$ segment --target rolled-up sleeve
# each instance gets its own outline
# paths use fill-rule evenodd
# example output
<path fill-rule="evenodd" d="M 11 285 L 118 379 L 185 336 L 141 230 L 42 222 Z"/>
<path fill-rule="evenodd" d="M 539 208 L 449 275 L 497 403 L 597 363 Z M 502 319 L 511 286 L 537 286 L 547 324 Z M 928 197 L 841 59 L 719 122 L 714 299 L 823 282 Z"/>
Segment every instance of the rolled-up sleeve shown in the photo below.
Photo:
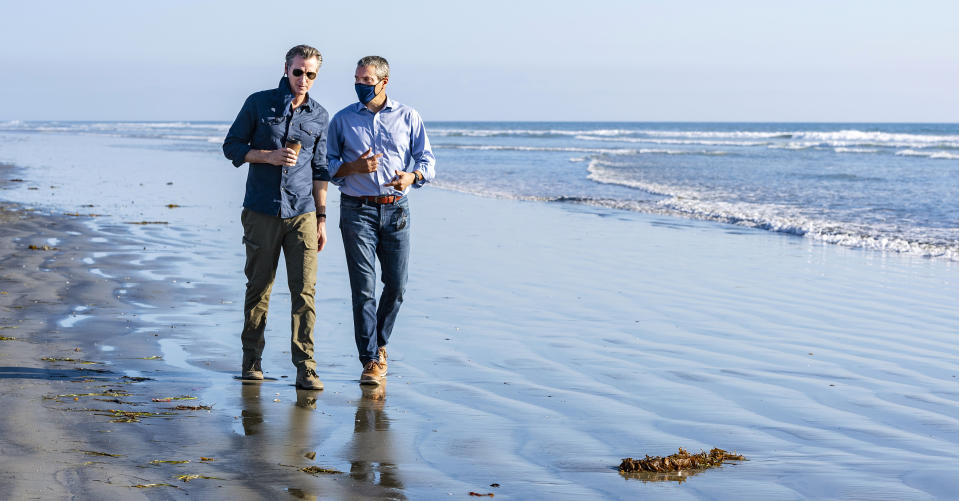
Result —
<path fill-rule="evenodd" d="M 418 171 L 422 174 L 423 178 L 412 185 L 416 188 L 421 187 L 435 178 L 435 160 L 426 131 L 425 126 L 419 114 L 414 110 L 411 116 L 411 129 L 410 133 L 411 149 L 411 156 L 415 163 L 413 170 L 414 172 Z"/>
<path fill-rule="evenodd" d="M 339 115 L 333 117 L 327 132 L 326 151 L 327 169 L 330 175 L 330 182 L 341 187 L 344 181 L 344 176 L 337 177 L 336 174 L 343 163 L 342 157 L 343 139 L 341 130 L 342 126 Z"/>
<path fill-rule="evenodd" d="M 321 132 L 315 142 L 312 160 L 312 176 L 313 180 L 324 181 L 330 181 L 331 177 L 328 167 L 327 151 L 328 129 L 328 115 L 324 112 L 321 120 L 316 121 L 321 127 Z"/>
<path fill-rule="evenodd" d="M 247 98 L 227 134 L 222 147 L 224 154 L 227 159 L 231 160 L 234 166 L 238 167 L 245 163 L 245 157 L 251 148 L 250 144 L 256 123 L 255 118 L 254 98 L 252 95 Z"/>

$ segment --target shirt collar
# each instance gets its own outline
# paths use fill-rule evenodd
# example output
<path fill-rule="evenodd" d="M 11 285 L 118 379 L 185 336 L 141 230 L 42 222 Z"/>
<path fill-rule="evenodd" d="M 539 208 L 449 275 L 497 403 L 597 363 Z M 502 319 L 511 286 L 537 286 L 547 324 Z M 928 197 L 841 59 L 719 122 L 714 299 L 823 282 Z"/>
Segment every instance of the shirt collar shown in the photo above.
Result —
<path fill-rule="evenodd" d="M 380 111 L 391 110 L 397 106 L 398 106 L 398 103 L 387 96 L 387 99 L 385 105 Z M 360 113 L 364 110 L 368 112 L 370 111 L 365 105 L 358 101 L 359 102 L 354 103 L 354 108 L 355 112 Z"/>
<path fill-rule="evenodd" d="M 281 98 L 284 111 L 290 110 L 290 106 L 294 96 L 291 89 L 288 77 L 285 74 L 280 80 L 277 89 Z M 312 112 L 314 103 L 315 103 L 307 93 L 306 98 L 301 106 L 303 108 L 307 111 Z"/>

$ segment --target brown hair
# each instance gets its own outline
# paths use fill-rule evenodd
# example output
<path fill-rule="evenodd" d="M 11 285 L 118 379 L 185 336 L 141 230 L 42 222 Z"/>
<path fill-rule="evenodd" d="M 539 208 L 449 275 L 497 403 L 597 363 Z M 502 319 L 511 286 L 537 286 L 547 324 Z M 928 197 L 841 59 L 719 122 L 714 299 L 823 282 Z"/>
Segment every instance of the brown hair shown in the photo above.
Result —
<path fill-rule="evenodd" d="M 321 54 L 316 48 L 303 44 L 292 47 L 286 54 L 286 65 L 289 66 L 295 57 L 299 56 L 307 60 L 314 57 L 318 58 L 318 68 L 322 65 L 323 59 Z"/>

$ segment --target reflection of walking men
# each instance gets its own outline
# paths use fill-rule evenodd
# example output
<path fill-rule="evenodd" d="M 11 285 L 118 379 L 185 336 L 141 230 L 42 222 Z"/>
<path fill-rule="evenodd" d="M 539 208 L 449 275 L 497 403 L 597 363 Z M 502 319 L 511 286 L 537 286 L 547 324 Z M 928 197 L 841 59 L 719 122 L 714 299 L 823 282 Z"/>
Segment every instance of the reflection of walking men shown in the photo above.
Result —
<path fill-rule="evenodd" d="M 414 109 L 388 98 L 385 89 L 389 81 L 389 64 L 383 57 L 369 56 L 358 61 L 355 77 L 355 89 L 360 102 L 349 105 L 334 116 L 329 128 L 328 161 L 333 183 L 341 188 L 340 225 L 351 284 L 355 339 L 363 369 L 361 383 L 377 383 L 387 372 L 386 347 L 403 298 L 406 283 L 409 251 L 410 214 L 407 196 L 410 186 L 418 188 L 433 179 L 435 161 L 422 119 Z M 378 257 L 381 267 L 381 280 L 384 285 L 378 307 L 375 296 L 375 261 Z"/>
<path fill-rule="evenodd" d="M 385 410 L 386 384 L 384 380 L 379 386 L 363 386 L 362 397 L 357 403 L 354 425 L 354 433 L 347 455 L 350 462 L 350 476 L 353 480 L 353 488 L 371 498 L 394 499 L 405 499 L 403 480 L 399 470 L 399 464 L 403 462 L 397 453 L 401 450 L 396 447 L 390 427 L 390 420 Z"/>
<path fill-rule="evenodd" d="M 250 163 L 241 219 L 244 229 L 246 288 L 243 330 L 241 336 L 243 348 L 242 376 L 246 379 L 263 379 L 261 363 L 269 298 L 281 250 L 285 258 L 292 305 L 292 360 L 297 369 L 296 386 L 308 389 L 323 389 L 316 374 L 313 356 L 314 292 L 317 269 L 317 254 L 326 242 L 325 213 L 327 185 L 330 178 L 326 160 L 326 131 L 329 113 L 308 95 L 322 61 L 320 53 L 313 47 L 298 45 L 287 52 L 283 75 L 277 88 L 255 93 L 248 97 L 227 135 L 223 147 L 224 154 L 238 167 L 246 162 Z M 291 141 L 299 141 L 299 152 L 289 147 Z"/>

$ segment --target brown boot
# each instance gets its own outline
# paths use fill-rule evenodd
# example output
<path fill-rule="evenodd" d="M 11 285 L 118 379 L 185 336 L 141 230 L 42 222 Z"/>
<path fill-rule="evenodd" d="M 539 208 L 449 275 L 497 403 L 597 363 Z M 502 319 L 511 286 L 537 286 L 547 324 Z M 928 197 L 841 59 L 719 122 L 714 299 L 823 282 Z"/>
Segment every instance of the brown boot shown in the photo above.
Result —
<path fill-rule="evenodd" d="M 307 367 L 298 367 L 297 372 L 297 376 L 295 385 L 297 388 L 309 390 L 321 390 L 324 388 L 323 384 L 319 379 L 314 369 Z"/>
<path fill-rule="evenodd" d="M 370 360 L 364 365 L 364 369 L 361 375 L 360 382 L 362 384 L 380 384 L 380 382 L 386 375 L 387 365 L 377 360 Z"/>
<path fill-rule="evenodd" d="M 257 358 L 257 359 L 244 360 L 241 378 L 248 380 L 263 380 L 264 378 L 261 366 L 261 359 Z"/>

